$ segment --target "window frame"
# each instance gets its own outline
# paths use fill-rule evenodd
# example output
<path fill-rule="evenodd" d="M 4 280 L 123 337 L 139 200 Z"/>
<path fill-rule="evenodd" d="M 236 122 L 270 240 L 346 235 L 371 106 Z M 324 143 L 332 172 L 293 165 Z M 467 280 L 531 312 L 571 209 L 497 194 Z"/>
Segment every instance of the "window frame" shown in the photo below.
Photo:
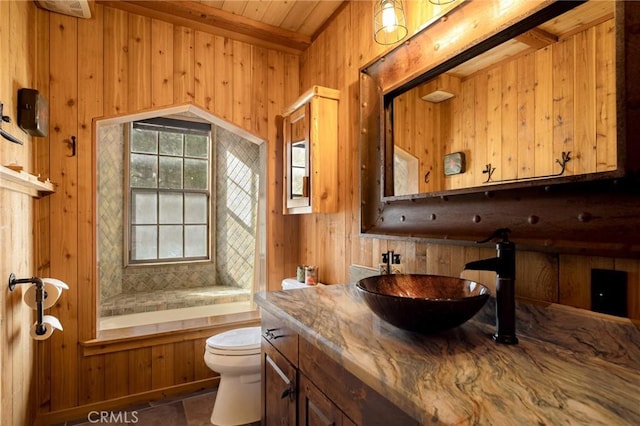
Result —
<path fill-rule="evenodd" d="M 123 231 L 124 245 L 123 262 L 125 267 L 138 267 L 164 265 L 174 265 L 196 263 L 213 263 L 216 255 L 213 241 L 215 241 L 215 227 L 212 222 L 215 218 L 216 198 L 214 189 L 215 181 L 215 173 L 213 161 L 215 157 L 215 126 L 211 123 L 203 121 L 189 120 L 183 118 L 177 119 L 160 117 L 146 120 L 132 120 L 124 125 L 124 188 L 124 218 Z M 135 124 L 144 121 L 161 123 L 166 121 L 193 122 L 196 126 L 203 124 L 209 126 L 208 136 L 209 140 L 208 147 L 207 163 L 208 177 L 206 190 L 198 189 L 185 189 L 183 180 L 182 189 L 148 188 L 133 188 L 130 181 L 131 163 L 131 134 Z M 144 260 L 135 260 L 131 258 L 133 245 L 132 239 L 133 213 L 133 193 L 137 190 L 143 192 L 154 192 L 158 194 L 158 201 L 161 193 L 187 194 L 206 194 L 208 199 L 206 228 L 207 236 L 206 242 L 207 256 L 189 257 L 184 257 L 184 237 L 183 240 L 183 256 L 178 258 L 159 258 Z M 158 152 L 154 155 L 158 160 L 161 156 L 158 145 Z M 183 213 L 182 226 L 184 235 L 185 218 Z M 159 215 L 156 220 L 156 227 L 160 226 Z M 190 158 L 185 156 L 183 151 L 182 159 Z M 159 257 L 159 244 L 156 250 Z M 159 213 L 159 203 L 157 207 Z M 159 227 L 157 235 L 159 236 Z"/>

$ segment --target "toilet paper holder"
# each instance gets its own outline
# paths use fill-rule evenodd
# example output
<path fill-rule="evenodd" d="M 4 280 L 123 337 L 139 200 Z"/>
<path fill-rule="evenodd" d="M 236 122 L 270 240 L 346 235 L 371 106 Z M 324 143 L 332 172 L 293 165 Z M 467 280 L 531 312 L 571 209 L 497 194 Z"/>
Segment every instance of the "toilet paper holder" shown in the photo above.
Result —
<path fill-rule="evenodd" d="M 57 318 L 47 315 L 45 318 L 44 311 L 44 304 L 48 297 L 52 297 L 45 291 L 45 283 L 56 287 L 59 289 L 69 289 L 66 283 L 56 279 L 35 277 L 25 278 L 17 278 L 13 272 L 9 277 L 8 286 L 10 291 L 13 291 L 18 284 L 35 284 L 35 308 L 37 317 L 32 336 L 37 339 L 48 338 L 53 331 L 47 329 L 47 325 L 52 328 L 56 328 L 62 330 L 60 323 Z M 61 290 L 54 296 L 56 299 L 51 301 L 50 308 L 60 296 Z M 29 303 L 26 303 L 32 307 Z"/>

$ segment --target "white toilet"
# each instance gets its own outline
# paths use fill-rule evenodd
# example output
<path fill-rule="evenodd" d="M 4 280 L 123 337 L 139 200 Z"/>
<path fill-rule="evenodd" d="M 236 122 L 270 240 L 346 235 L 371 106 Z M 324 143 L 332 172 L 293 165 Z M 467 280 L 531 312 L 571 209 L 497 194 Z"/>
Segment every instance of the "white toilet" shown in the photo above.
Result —
<path fill-rule="evenodd" d="M 261 326 L 235 329 L 215 335 L 207 339 L 204 359 L 207 366 L 220 374 L 220 382 L 211 419 L 211 424 L 219 426 L 229 426 L 245 424 L 260 421 L 261 417 L 261 405 L 260 396 L 261 374 L 260 367 L 261 357 L 260 352 Z"/>
<path fill-rule="evenodd" d="M 261 421 L 261 370 L 261 326 L 234 329 L 213 336 L 207 339 L 204 359 L 207 366 L 212 370 L 220 374 L 220 382 L 211 418 L 211 424 L 218 426 L 232 426 Z M 310 287 L 292 278 L 283 280 L 282 285 L 283 290 Z"/>

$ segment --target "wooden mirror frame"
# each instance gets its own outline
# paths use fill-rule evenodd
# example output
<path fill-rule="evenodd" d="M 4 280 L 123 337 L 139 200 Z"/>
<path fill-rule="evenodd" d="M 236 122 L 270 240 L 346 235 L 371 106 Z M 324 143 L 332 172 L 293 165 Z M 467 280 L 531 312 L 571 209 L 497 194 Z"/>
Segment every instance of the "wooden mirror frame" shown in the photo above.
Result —
<path fill-rule="evenodd" d="M 547 181 L 529 181 L 398 197 L 385 197 L 385 186 L 393 185 L 392 179 L 385 179 L 392 163 L 386 157 L 392 138 L 385 137 L 389 127 L 389 119 L 385 105 L 393 96 L 431 79 L 455 65 L 473 57 L 576 6 L 575 2 L 543 1 L 539 2 L 524 2 L 500 17 L 486 17 L 486 2 L 466 2 L 413 36 L 406 42 L 361 68 L 360 81 L 361 236 L 383 238 L 411 238 L 419 240 L 465 244 L 486 238 L 496 229 L 506 227 L 512 229 L 512 239 L 522 247 L 546 251 L 640 257 L 640 195 L 638 173 L 640 169 L 640 144 L 634 142 L 634 136 L 640 134 L 640 81 L 635 77 L 640 69 L 640 58 L 632 53 L 640 51 L 640 5 L 636 2 L 615 2 L 617 144 L 618 169 L 610 172 L 569 177 Z M 437 40 L 445 39 L 447 29 L 463 22 L 473 23 L 467 39 L 440 50 Z M 496 30 L 484 31 L 478 23 L 488 19 Z"/>

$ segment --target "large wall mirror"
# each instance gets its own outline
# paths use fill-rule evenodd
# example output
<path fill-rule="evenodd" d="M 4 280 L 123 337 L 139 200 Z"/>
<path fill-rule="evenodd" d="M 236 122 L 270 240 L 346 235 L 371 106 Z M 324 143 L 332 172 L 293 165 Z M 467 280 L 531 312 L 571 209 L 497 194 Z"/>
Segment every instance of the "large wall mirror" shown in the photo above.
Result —
<path fill-rule="evenodd" d="M 385 197 L 400 196 L 474 188 L 482 189 L 497 184 L 525 182 L 554 178 L 593 177 L 592 174 L 617 171 L 615 44 L 614 2 L 590 1 L 583 4 L 573 2 L 555 10 L 558 15 L 544 22 L 521 23 L 518 34 L 505 34 L 491 42 L 486 51 L 456 57 L 447 64 L 447 69 L 429 77 L 421 76 L 384 95 L 383 105 L 388 129 L 385 134 Z M 418 180 L 408 182 L 409 175 Z"/>
<path fill-rule="evenodd" d="M 385 158 L 394 159 L 394 167 L 389 169 L 394 183 L 392 196 L 407 195 L 417 188 L 418 194 L 558 177 L 569 177 L 617 170 L 616 136 L 614 2 L 588 2 L 510 39 L 487 51 L 450 69 L 434 78 L 400 94 L 391 96 L 386 103 L 391 123 L 392 153 Z M 406 168 L 412 169 L 417 181 L 403 188 L 402 183 L 407 181 Z M 401 160 L 409 155 L 414 161 Z M 398 163 L 404 166 L 398 174 Z"/>
<path fill-rule="evenodd" d="M 638 42 L 630 29 L 638 19 L 638 7 L 631 2 L 597 1 L 578 2 L 465 2 L 422 30 L 405 43 L 361 68 L 362 233 L 473 239 L 495 226 L 530 227 L 540 222 L 534 208 L 520 206 L 517 220 L 494 215 L 495 208 L 481 204 L 498 193 L 518 201 L 532 196 L 538 206 L 543 204 L 533 188 L 619 180 L 637 169 L 637 152 L 626 142 L 637 120 L 629 120 L 631 97 L 639 89 L 628 71 L 634 66 L 631 52 Z M 575 195 L 586 190 L 573 187 L 566 190 Z M 496 216 L 494 224 L 485 220 L 488 214 Z M 468 217 L 452 218 L 465 210 Z"/>

